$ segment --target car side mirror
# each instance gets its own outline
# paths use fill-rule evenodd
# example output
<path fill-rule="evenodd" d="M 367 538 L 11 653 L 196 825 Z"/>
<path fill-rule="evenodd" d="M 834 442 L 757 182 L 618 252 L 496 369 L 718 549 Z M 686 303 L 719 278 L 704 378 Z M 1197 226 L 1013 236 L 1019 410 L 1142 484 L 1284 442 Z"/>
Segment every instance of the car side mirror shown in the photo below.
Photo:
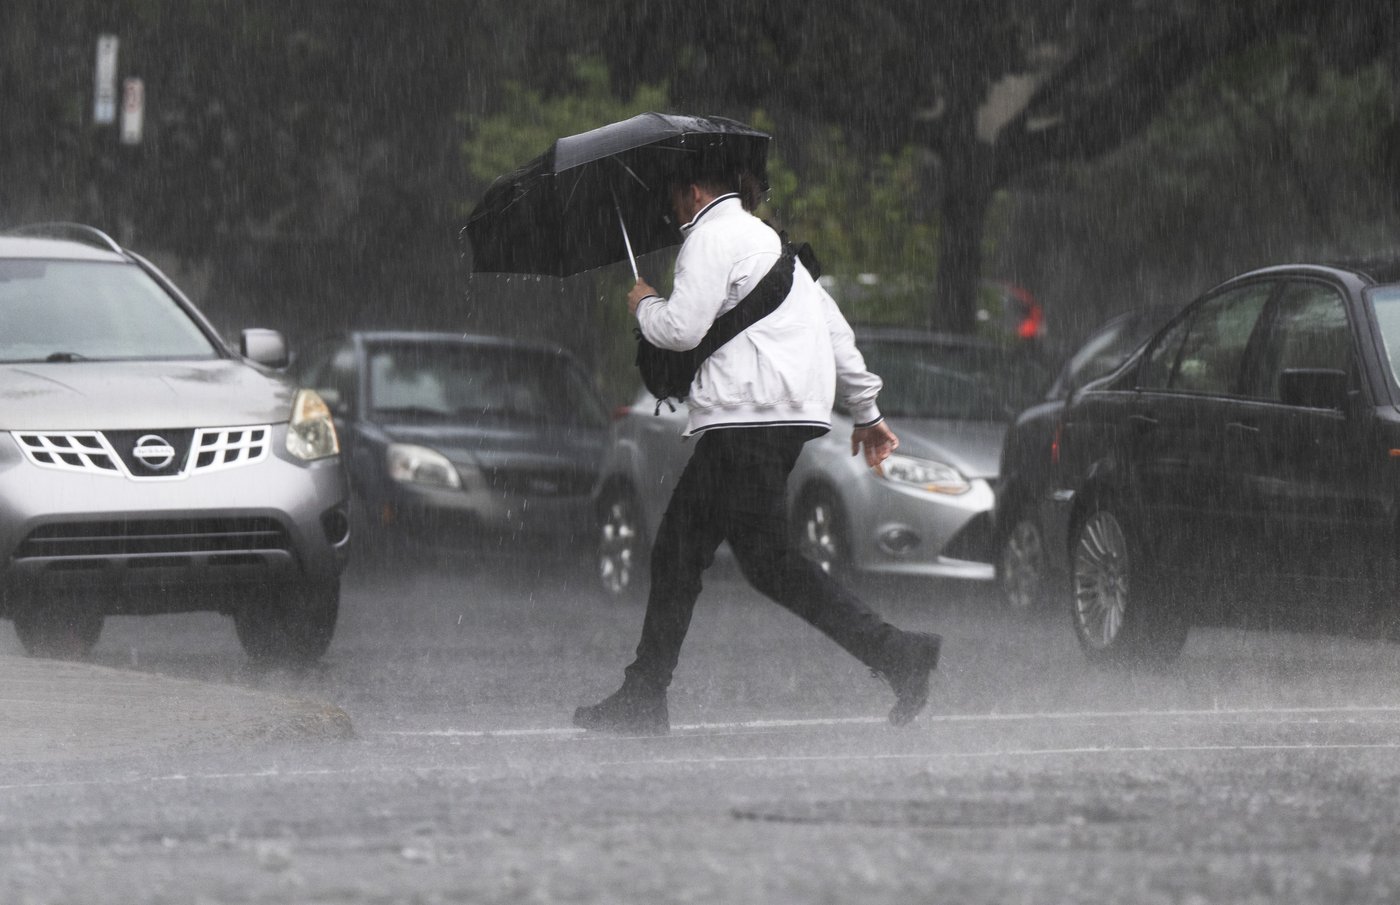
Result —
<path fill-rule="evenodd" d="M 1309 368 L 1284 369 L 1279 375 L 1279 390 L 1281 401 L 1288 405 L 1305 407 L 1344 410 L 1347 402 L 1349 378 L 1347 372 L 1337 369 Z"/>
<path fill-rule="evenodd" d="M 242 331 L 240 345 L 240 353 L 247 359 L 271 368 L 285 368 L 289 362 L 288 348 L 284 337 L 279 331 L 261 328 L 249 328 Z"/>

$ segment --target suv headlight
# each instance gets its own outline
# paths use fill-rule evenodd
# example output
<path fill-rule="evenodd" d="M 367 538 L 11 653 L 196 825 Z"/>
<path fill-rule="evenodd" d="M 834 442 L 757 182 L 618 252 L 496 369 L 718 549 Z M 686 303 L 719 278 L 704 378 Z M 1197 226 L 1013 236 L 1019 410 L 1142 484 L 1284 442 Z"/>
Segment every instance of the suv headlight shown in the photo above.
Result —
<path fill-rule="evenodd" d="M 896 483 L 914 486 L 927 492 L 956 495 L 964 493 L 971 489 L 971 483 L 953 467 L 940 462 L 895 454 L 883 461 L 882 478 Z"/>
<path fill-rule="evenodd" d="M 429 448 L 408 444 L 393 443 L 388 446 L 386 456 L 389 476 L 394 480 L 403 483 L 413 483 L 455 489 L 461 489 L 461 478 L 455 466 L 442 454 Z"/>
<path fill-rule="evenodd" d="M 299 389 L 294 399 L 286 440 L 286 449 L 293 456 L 306 462 L 339 454 L 338 439 L 330 411 L 323 399 L 312 389 Z"/>

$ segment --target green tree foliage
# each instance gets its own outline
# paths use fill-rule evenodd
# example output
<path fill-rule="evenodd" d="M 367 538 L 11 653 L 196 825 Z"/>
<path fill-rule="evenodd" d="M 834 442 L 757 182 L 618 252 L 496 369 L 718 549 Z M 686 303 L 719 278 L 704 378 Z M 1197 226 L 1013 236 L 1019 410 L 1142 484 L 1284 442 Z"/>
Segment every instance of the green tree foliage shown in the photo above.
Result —
<path fill-rule="evenodd" d="M 1097 320 L 1137 304 L 1183 302 L 1215 282 L 1248 268 L 1286 262 L 1393 257 L 1394 237 L 1400 226 L 1400 200 L 1385 186 L 1395 184 L 1393 130 L 1400 92 L 1389 66 L 1381 62 L 1341 68 L 1315 43 L 1298 36 L 1284 36 L 1217 61 L 1175 94 L 1160 117 L 1134 140 L 1099 160 L 1069 162 L 1022 186 L 1009 238 L 1054 297 L 1074 300 L 1078 309 L 1059 313 L 1066 340 L 1092 327 Z"/>
<path fill-rule="evenodd" d="M 600 36 L 633 24 L 648 41 L 599 41 L 623 84 L 668 72 L 680 103 L 763 104 L 800 144 L 835 124 L 865 151 L 896 153 L 912 141 L 935 160 L 924 183 L 924 207 L 938 211 L 937 285 L 928 321 L 954 330 L 971 330 L 988 215 L 995 196 L 1015 179 L 1052 163 L 1095 158 L 1124 144 L 1158 116 L 1174 92 L 1205 67 L 1282 33 L 1305 35 L 1336 59 L 1365 60 L 1383 52 L 1397 31 L 1394 4 L 1384 0 L 1339 4 L 1314 0 L 1148 0 L 1130 5 L 1109 0 L 869 0 L 858 5 L 782 0 L 759 4 L 730 0 L 701 4 L 658 4 L 644 0 L 615 0 L 597 5 Z M 806 159 L 791 157 L 799 173 L 806 174 Z"/>

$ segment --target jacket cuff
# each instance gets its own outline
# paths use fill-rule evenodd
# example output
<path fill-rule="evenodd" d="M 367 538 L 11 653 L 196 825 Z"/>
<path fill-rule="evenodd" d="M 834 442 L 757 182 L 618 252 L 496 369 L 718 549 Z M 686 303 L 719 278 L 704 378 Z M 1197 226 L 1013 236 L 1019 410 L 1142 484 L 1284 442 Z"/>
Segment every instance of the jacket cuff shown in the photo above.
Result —
<path fill-rule="evenodd" d="M 862 429 L 874 426 L 884 420 L 875 402 L 871 401 L 852 408 L 851 413 L 855 428 Z"/>
<path fill-rule="evenodd" d="M 654 300 L 661 303 L 665 300 L 657 294 L 650 294 L 645 296 L 639 301 L 634 314 L 640 320 L 640 313 L 643 307 L 647 305 Z"/>

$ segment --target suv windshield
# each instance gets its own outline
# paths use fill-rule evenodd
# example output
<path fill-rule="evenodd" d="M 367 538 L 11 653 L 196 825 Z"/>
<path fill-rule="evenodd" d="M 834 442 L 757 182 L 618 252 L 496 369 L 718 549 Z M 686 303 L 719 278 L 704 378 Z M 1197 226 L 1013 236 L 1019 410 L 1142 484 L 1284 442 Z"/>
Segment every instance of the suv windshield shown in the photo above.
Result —
<path fill-rule="evenodd" d="M 112 262 L 10 259 L 0 260 L 0 362 L 215 358 L 219 356 L 211 341 L 156 281 L 136 265 Z"/>
<path fill-rule="evenodd" d="M 914 417 L 977 421 L 1004 421 L 1040 399 L 1048 381 L 1048 373 L 1032 360 L 991 348 L 902 342 L 863 341 L 859 344 L 869 369 L 882 378 L 884 385 L 879 397 L 880 412 L 893 417 Z"/>
<path fill-rule="evenodd" d="M 1371 289 L 1366 294 L 1370 301 L 1381 337 L 1393 386 L 1400 387 L 1400 286 L 1386 286 Z"/>
<path fill-rule="evenodd" d="M 452 420 L 481 418 L 598 427 L 607 425 L 607 414 L 587 388 L 587 378 L 564 357 L 535 351 L 485 345 L 409 342 L 376 344 L 368 351 L 370 409 L 379 416 Z"/>

